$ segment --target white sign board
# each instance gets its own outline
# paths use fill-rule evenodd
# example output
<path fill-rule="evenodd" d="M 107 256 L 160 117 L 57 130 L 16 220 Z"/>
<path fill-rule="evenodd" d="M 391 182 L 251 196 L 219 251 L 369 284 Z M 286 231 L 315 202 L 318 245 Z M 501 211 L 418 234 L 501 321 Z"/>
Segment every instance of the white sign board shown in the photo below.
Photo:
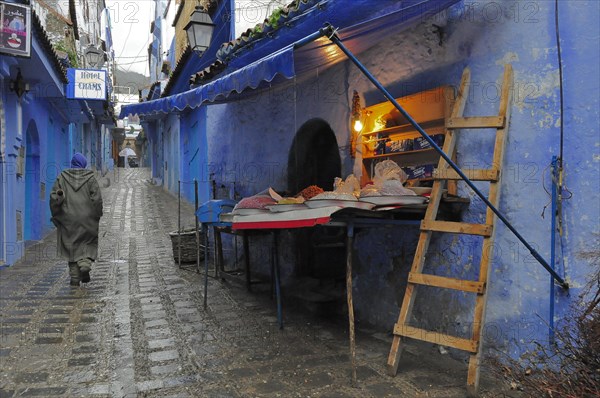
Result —
<path fill-rule="evenodd" d="M 67 72 L 67 76 L 69 81 L 67 88 L 67 98 L 77 99 L 106 100 L 106 71 L 102 70 L 80 69 L 69 68 Z"/>

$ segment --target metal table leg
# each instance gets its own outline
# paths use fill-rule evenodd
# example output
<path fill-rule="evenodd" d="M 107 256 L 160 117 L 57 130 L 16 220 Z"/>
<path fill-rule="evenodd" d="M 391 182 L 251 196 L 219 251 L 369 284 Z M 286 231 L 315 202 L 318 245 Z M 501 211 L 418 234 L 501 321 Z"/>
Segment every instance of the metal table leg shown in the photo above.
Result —
<path fill-rule="evenodd" d="M 279 233 L 276 229 L 273 233 L 273 249 L 272 262 L 274 270 L 275 288 L 276 297 L 277 303 L 277 313 L 279 328 L 283 330 L 282 310 L 281 293 L 280 280 L 279 269 L 278 246 L 278 239 Z"/>
<path fill-rule="evenodd" d="M 251 291 L 251 281 L 250 260 L 249 255 L 250 257 L 249 246 L 249 241 L 248 236 L 246 231 L 242 231 L 243 241 L 243 246 L 245 262 L 246 287 L 248 291 Z"/>
<path fill-rule="evenodd" d="M 220 229 L 217 227 L 212 228 L 214 232 L 215 248 L 215 278 L 218 278 L 218 273 L 224 274 L 224 262 L 222 242 L 221 233 Z"/>
<path fill-rule="evenodd" d="M 346 277 L 347 301 L 348 307 L 349 329 L 351 359 L 352 385 L 356 386 L 357 382 L 356 363 L 355 329 L 354 320 L 354 314 L 352 294 L 352 250 L 354 235 L 354 224 L 350 221 L 347 225 L 347 227 L 346 260 L 347 258 Z"/>

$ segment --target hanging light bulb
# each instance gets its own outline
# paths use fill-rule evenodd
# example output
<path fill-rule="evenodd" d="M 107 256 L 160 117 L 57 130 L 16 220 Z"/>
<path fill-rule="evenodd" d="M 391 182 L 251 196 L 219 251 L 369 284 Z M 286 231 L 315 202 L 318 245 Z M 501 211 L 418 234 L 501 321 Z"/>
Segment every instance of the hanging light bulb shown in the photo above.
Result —
<path fill-rule="evenodd" d="M 360 132 L 365 127 L 360 119 L 356 119 L 353 126 L 355 132 Z"/>

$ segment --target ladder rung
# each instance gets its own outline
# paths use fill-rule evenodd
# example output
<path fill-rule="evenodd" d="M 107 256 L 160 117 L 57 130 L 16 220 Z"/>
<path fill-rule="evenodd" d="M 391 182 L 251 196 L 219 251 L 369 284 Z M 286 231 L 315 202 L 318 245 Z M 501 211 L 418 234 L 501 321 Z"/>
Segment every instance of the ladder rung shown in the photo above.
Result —
<path fill-rule="evenodd" d="M 449 118 L 445 126 L 450 129 L 460 129 L 495 128 L 503 128 L 505 125 L 505 116 L 485 116 L 481 117 L 461 117 Z"/>
<path fill-rule="evenodd" d="M 433 275 L 409 272 L 408 281 L 410 283 L 457 290 L 474 293 L 483 294 L 485 289 L 485 283 L 477 281 L 464 280 Z"/>
<path fill-rule="evenodd" d="M 466 170 L 462 170 L 465 175 L 472 181 L 489 181 L 494 182 L 498 181 L 499 177 L 499 170 L 495 169 L 470 169 Z M 449 168 L 444 170 L 438 169 L 435 170 L 433 176 L 435 179 L 442 180 L 460 180 L 462 179 L 455 170 Z"/>
<path fill-rule="evenodd" d="M 407 325 L 395 324 L 394 329 L 394 334 L 397 335 L 409 338 L 450 347 L 474 353 L 476 353 L 478 348 L 478 342 L 473 340 L 461 338 L 454 336 L 439 333 L 413 327 Z"/>
<path fill-rule="evenodd" d="M 490 237 L 492 233 L 492 226 L 483 224 L 473 224 L 458 222 L 437 221 L 429 220 L 423 220 L 421 224 L 421 230 L 429 231 L 476 235 L 480 235 L 486 237 Z"/>

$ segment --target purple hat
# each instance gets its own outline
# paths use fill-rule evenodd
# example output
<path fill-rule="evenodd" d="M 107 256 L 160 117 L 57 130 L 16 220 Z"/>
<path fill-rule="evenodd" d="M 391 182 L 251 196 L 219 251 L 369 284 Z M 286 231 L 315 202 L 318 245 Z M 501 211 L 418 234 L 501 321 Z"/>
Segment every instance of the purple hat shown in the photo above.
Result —
<path fill-rule="evenodd" d="M 71 161 L 71 168 L 86 168 L 87 164 L 87 161 L 84 155 L 80 153 L 75 153 L 72 158 Z"/>

